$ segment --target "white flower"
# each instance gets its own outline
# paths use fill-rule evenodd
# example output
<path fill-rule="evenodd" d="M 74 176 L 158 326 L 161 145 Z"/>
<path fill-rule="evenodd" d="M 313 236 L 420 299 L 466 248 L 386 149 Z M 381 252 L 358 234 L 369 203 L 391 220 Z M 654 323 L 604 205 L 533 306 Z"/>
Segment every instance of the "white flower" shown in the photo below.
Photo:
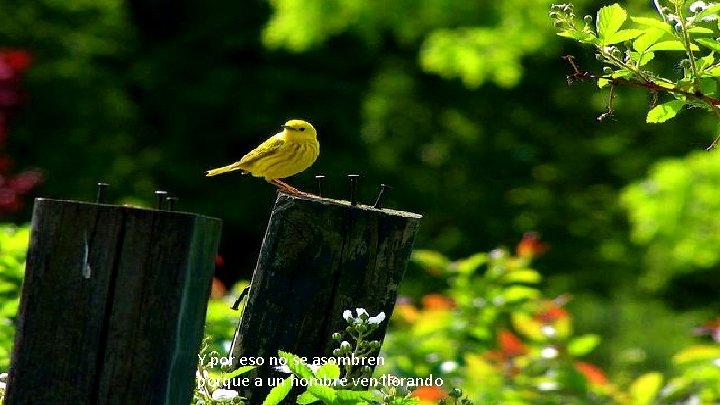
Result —
<path fill-rule="evenodd" d="M 371 324 L 379 324 L 385 320 L 386 316 L 383 310 L 379 314 L 373 317 L 369 317 L 368 319 L 368 323 Z"/>
<path fill-rule="evenodd" d="M 547 346 L 542 349 L 540 354 L 542 358 L 550 359 L 554 358 L 558 356 L 558 351 L 555 347 L 551 346 Z"/>
<path fill-rule="evenodd" d="M 697 13 L 706 9 L 709 6 L 703 1 L 695 1 L 689 6 L 689 10 L 694 13 Z"/>
<path fill-rule="evenodd" d="M 458 363 L 454 361 L 445 361 L 440 364 L 440 369 L 445 373 L 449 373 L 455 371 L 458 367 Z"/>
<path fill-rule="evenodd" d="M 356 308 L 357 316 L 358 318 L 363 319 L 367 319 L 369 318 L 369 314 L 367 312 L 364 308 Z"/>
<path fill-rule="evenodd" d="M 350 310 L 345 310 L 342 315 L 344 319 L 348 322 L 350 322 L 354 319 Z"/>
<path fill-rule="evenodd" d="M 239 396 L 238 392 L 234 390 L 220 389 L 216 389 L 212 394 L 212 399 L 215 401 L 229 401 Z"/>

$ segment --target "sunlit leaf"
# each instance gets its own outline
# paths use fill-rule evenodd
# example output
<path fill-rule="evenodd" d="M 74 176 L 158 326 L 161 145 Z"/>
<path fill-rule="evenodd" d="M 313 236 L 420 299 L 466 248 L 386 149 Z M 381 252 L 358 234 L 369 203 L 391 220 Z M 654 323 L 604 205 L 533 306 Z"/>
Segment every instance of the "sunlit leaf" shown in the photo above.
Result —
<path fill-rule="evenodd" d="M 583 356 L 591 352 L 599 344 L 601 339 L 598 335 L 592 334 L 588 334 L 572 339 L 567 347 L 567 351 L 572 355 L 578 357 Z"/>
<path fill-rule="evenodd" d="M 541 281 L 542 277 L 540 273 L 534 270 L 530 269 L 521 270 L 511 271 L 507 273 L 504 278 L 504 281 L 510 283 L 525 283 L 532 284 L 537 283 Z"/>
<path fill-rule="evenodd" d="M 515 302 L 527 299 L 539 298 L 540 294 L 538 290 L 534 288 L 516 285 L 509 287 L 503 291 L 503 296 L 507 302 Z"/>
<path fill-rule="evenodd" d="M 715 39 L 705 38 L 698 38 L 694 41 L 705 47 L 714 51 L 720 51 L 720 42 L 716 41 Z"/>
<path fill-rule="evenodd" d="M 662 374 L 655 372 L 651 373 L 646 373 L 635 380 L 630 387 L 631 405 L 649 405 L 655 403 L 655 399 L 662 384 L 663 378 Z"/>
<path fill-rule="evenodd" d="M 557 33 L 557 35 L 562 37 L 569 38 L 577 40 L 582 43 L 586 43 L 595 44 L 599 42 L 597 37 L 593 33 L 576 30 L 568 30 Z"/>
<path fill-rule="evenodd" d="M 713 34 L 714 32 L 713 30 L 705 27 L 704 27 L 695 26 L 688 29 L 687 32 L 694 34 Z"/>
<path fill-rule="evenodd" d="M 682 350 L 673 357 L 673 363 L 680 365 L 696 362 L 707 362 L 709 363 L 718 358 L 720 358 L 720 346 L 714 345 L 693 345 Z"/>
<path fill-rule="evenodd" d="M 651 123 L 661 123 L 666 121 L 674 117 L 682 108 L 685 104 L 685 101 L 681 100 L 673 100 L 656 106 L 648 112 L 646 122 Z"/>
<path fill-rule="evenodd" d="M 597 12 L 596 27 L 597 32 L 602 44 L 606 44 L 606 41 L 610 39 L 620 28 L 627 18 L 627 12 L 618 4 L 617 3 L 603 7 Z"/>
<path fill-rule="evenodd" d="M 290 392 L 292 388 L 293 384 L 294 375 L 292 375 L 284 379 L 282 383 L 272 388 L 271 390 L 261 405 L 276 405 L 282 402 Z"/>
<path fill-rule="evenodd" d="M 307 389 L 311 394 L 326 404 L 334 404 L 337 396 L 336 391 L 332 387 L 318 384 L 310 384 Z"/>
<path fill-rule="evenodd" d="M 675 34 L 671 26 L 665 22 L 655 18 L 643 17 L 630 17 L 631 21 L 643 25 L 650 27 L 656 28 L 666 33 L 671 34 Z"/>
<path fill-rule="evenodd" d="M 646 29 L 643 34 L 636 38 L 633 42 L 633 49 L 639 52 L 644 52 L 651 46 L 658 42 L 666 33 L 659 29 Z"/>
<path fill-rule="evenodd" d="M 337 364 L 328 362 L 324 364 L 316 371 L 315 376 L 319 378 L 335 379 L 340 377 L 340 369 Z"/>
<path fill-rule="evenodd" d="M 644 31 L 639 29 L 624 29 L 613 34 L 609 37 L 602 41 L 604 45 L 608 45 L 615 44 L 627 41 L 637 37 L 644 33 Z"/>
<path fill-rule="evenodd" d="M 303 405 L 309 404 L 320 401 L 320 400 L 311 393 L 309 391 L 305 391 L 305 392 L 299 395 L 296 400 L 296 403 Z"/>
<path fill-rule="evenodd" d="M 648 48 L 648 51 L 685 51 L 685 46 L 681 41 L 677 40 L 669 40 L 665 41 L 658 42 Z M 697 46 L 691 43 L 691 50 L 700 50 Z"/>
<path fill-rule="evenodd" d="M 224 377 L 230 379 L 234 378 L 240 375 L 248 372 L 252 370 L 258 366 L 242 366 L 237 369 L 232 371 L 232 372 L 225 374 Z"/>

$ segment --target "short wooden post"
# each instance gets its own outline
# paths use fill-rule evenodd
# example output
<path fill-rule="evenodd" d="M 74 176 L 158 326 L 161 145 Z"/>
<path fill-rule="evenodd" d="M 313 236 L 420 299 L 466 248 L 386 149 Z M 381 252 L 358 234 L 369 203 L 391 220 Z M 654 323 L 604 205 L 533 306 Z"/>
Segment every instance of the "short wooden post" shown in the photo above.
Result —
<path fill-rule="evenodd" d="M 242 359 L 262 358 L 265 364 L 252 372 L 252 378 L 262 378 L 262 385 L 241 393 L 251 399 L 251 403 L 260 403 L 272 387 L 267 378 L 279 376 L 269 365 L 270 357 L 276 357 L 279 349 L 310 359 L 331 356 L 338 343 L 330 339 L 333 332 L 342 331 L 347 325 L 342 316 L 343 310 L 363 307 L 373 316 L 383 310 L 388 318 L 392 313 L 399 285 L 408 261 L 421 216 L 411 213 L 357 206 L 335 200 L 304 198 L 280 193 L 273 209 L 251 284 L 247 302 L 233 342 L 231 352 L 236 368 Z M 374 338 L 382 341 L 387 323 L 384 322 Z"/>
<path fill-rule="evenodd" d="M 9 377 L 6 404 L 188 404 L 192 397 L 197 354 L 202 338 L 206 309 L 221 226 L 221 220 L 193 214 L 49 199 L 37 199 L 34 208 L 31 236 Z"/>

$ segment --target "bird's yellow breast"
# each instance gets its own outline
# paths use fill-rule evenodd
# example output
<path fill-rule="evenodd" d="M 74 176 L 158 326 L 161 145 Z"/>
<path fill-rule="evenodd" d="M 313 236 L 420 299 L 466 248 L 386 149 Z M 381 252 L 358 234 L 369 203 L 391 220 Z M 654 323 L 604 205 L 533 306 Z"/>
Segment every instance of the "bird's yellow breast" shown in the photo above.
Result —
<path fill-rule="evenodd" d="M 286 140 L 275 152 L 256 162 L 251 168 L 245 169 L 255 177 L 263 177 L 268 180 L 287 178 L 303 171 L 312 165 L 319 155 L 319 144 L 316 139 L 303 139 L 299 140 Z"/>

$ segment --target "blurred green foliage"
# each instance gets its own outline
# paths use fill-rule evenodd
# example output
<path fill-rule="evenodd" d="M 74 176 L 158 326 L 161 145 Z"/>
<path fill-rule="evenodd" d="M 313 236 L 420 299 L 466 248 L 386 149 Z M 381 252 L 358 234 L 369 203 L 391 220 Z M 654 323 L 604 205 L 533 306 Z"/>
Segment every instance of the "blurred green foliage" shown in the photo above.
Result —
<path fill-rule="evenodd" d="M 720 252 L 717 248 L 720 244 L 720 221 L 717 216 L 720 206 L 720 154 L 715 151 L 709 152 L 694 152 L 685 158 L 662 160 L 653 166 L 648 178 L 627 187 L 622 194 L 622 200 L 627 206 L 632 227 L 632 236 L 635 241 L 647 246 L 647 272 L 643 280 L 646 287 L 656 289 L 665 286 L 676 272 L 689 272 L 716 267 L 720 259 Z"/>
<path fill-rule="evenodd" d="M 448 386 L 459 386 L 468 397 L 479 403 L 548 404 L 576 404 L 607 403 L 614 393 L 607 385 L 605 374 L 597 366 L 578 360 L 592 351 L 600 342 L 600 337 L 594 334 L 576 335 L 573 330 L 572 317 L 564 307 L 571 296 L 562 295 L 552 299 L 543 298 L 538 286 L 542 279 L 540 273 L 530 267 L 532 251 L 523 256 L 512 256 L 506 249 L 497 249 L 487 254 L 478 254 L 454 262 L 435 251 L 415 251 L 414 260 L 426 271 L 449 282 L 446 290 L 424 296 L 421 305 L 401 302 L 396 309 L 394 327 L 386 339 L 382 353 L 389 361 L 380 372 L 411 376 L 440 376 L 446 383 L 435 389 L 448 391 Z"/>
<path fill-rule="evenodd" d="M 221 252 L 226 264 L 217 272 L 227 282 L 250 277 L 275 192 L 265 181 L 237 175 L 207 180 L 204 170 L 236 160 L 290 118 L 308 118 L 318 129 L 323 152 L 314 167 L 289 182 L 312 192 L 314 174 L 326 174 L 328 196 L 347 198 L 346 173 L 361 173 L 360 198 L 372 202 L 380 182 L 392 185 L 386 205 L 424 214 L 423 227 L 415 246 L 460 258 L 496 244 L 511 244 L 523 231 L 539 230 L 551 248 L 534 265 L 548 297 L 573 292 L 570 304 L 578 334 L 597 333 L 604 338 L 590 358 L 629 384 L 639 372 L 669 367 L 667 357 L 690 343 L 689 328 L 719 311 L 717 264 L 708 260 L 715 249 L 703 249 L 704 241 L 700 224 L 685 227 L 689 213 L 653 219 L 659 226 L 654 234 L 630 233 L 642 210 L 663 206 L 659 196 L 642 196 L 624 187 L 643 178 L 658 159 L 675 159 L 710 145 L 717 126 L 713 118 L 691 108 L 659 127 L 643 124 L 651 100 L 644 92 L 617 88 L 614 117 L 599 123 L 595 118 L 605 111 L 607 95 L 588 85 L 567 86 L 565 75 L 571 71 L 559 56 L 572 53 L 583 69 L 600 69 L 592 53 L 554 35 L 548 2 L 527 0 L 484 2 L 465 0 L 401 2 L 322 0 L 265 0 L 203 2 L 188 0 L 0 1 L 0 45 L 30 50 L 35 58 L 22 83 L 27 96 L 11 122 L 6 149 L 19 167 L 42 167 L 45 181 L 39 193 L 49 197 L 93 200 L 95 181 L 109 181 L 111 201 L 151 204 L 154 189 L 166 189 L 180 197 L 180 209 L 222 217 L 224 224 Z M 403 288 L 408 295 L 421 296 L 431 287 L 442 289 L 445 283 L 411 266 Z M 659 246 L 690 242 L 698 256 L 682 263 L 673 259 L 661 267 Z M 622 4 L 631 14 L 659 18 L 646 1 L 630 0 Z M 604 2 L 583 0 L 574 3 L 577 15 L 593 14 Z M 710 210 L 713 191 L 682 192 L 688 197 L 707 196 Z M 27 211 L 11 219 L 23 222 L 30 218 Z M 709 173 L 700 183 L 713 188 Z"/>
<path fill-rule="evenodd" d="M 29 226 L 18 227 L 10 224 L 0 224 L 0 372 L 7 370 L 9 366 L 12 346 L 15 334 L 15 319 L 19 303 L 20 293 L 24 271 L 25 259 L 29 237 Z"/>

